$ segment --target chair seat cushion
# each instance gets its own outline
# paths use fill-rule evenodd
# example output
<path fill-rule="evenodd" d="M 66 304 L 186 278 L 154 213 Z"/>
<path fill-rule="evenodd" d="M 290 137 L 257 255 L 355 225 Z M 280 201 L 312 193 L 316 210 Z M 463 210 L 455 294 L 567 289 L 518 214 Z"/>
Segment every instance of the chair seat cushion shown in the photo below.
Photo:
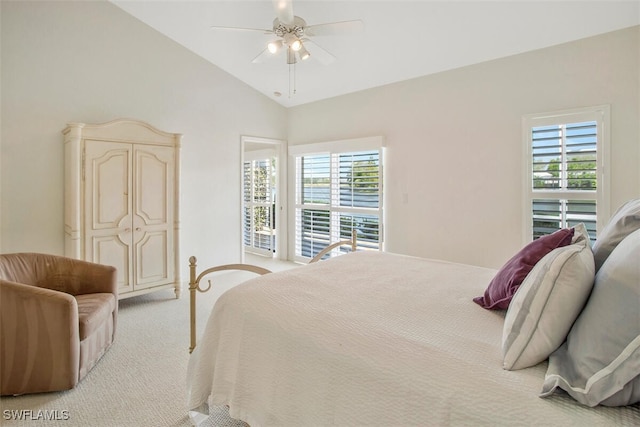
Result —
<path fill-rule="evenodd" d="M 95 293 L 91 294 L 75 295 L 78 307 L 79 321 L 79 337 L 81 341 L 90 336 L 95 331 L 101 327 L 112 314 L 116 307 L 117 302 L 113 294 L 109 293 Z"/>

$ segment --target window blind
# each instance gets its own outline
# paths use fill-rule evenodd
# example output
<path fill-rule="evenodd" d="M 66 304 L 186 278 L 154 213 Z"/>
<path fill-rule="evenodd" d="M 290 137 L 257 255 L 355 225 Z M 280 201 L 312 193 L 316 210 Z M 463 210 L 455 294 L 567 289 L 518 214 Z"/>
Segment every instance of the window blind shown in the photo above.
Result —
<path fill-rule="evenodd" d="M 588 122 L 538 127 L 532 129 L 532 143 L 533 189 L 560 189 L 583 190 L 595 190 L 597 186 L 597 125 L 595 121 Z"/>
<path fill-rule="evenodd" d="M 379 249 L 381 240 L 380 236 L 382 207 L 382 182 L 381 149 L 341 153 L 324 153 L 296 156 L 296 257 L 311 258 L 329 244 L 350 238 L 352 230 L 356 230 L 360 248 Z"/>
<path fill-rule="evenodd" d="M 275 248 L 274 235 L 273 231 L 274 223 L 273 215 L 274 211 L 271 180 L 272 170 L 271 159 L 262 159 L 260 160 L 245 161 L 243 171 L 244 176 L 243 183 L 244 202 L 243 211 L 243 239 L 245 247 L 256 252 L 266 251 L 271 253 Z"/>
<path fill-rule="evenodd" d="M 529 239 L 535 239 L 558 230 L 584 223 L 589 233 L 591 240 L 595 241 L 599 224 L 598 211 L 608 207 L 604 193 L 603 179 L 605 170 L 604 163 L 607 139 L 603 129 L 608 120 L 608 105 L 563 112 L 527 116 L 523 122 L 528 136 L 527 141 L 529 145 L 528 197 Z"/>

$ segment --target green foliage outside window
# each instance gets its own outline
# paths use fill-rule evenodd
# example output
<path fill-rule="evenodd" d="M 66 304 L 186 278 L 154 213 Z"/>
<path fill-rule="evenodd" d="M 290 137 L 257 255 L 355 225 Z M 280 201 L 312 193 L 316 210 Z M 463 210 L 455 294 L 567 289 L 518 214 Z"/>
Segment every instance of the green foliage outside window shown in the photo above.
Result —
<path fill-rule="evenodd" d="M 584 156 L 575 156 L 568 158 L 567 165 L 567 189 L 579 189 L 594 190 L 597 188 L 596 165 L 595 155 L 586 155 Z M 560 168 L 561 160 L 559 159 L 552 159 L 546 166 L 542 165 L 535 165 L 533 183 L 535 189 L 560 188 Z"/>

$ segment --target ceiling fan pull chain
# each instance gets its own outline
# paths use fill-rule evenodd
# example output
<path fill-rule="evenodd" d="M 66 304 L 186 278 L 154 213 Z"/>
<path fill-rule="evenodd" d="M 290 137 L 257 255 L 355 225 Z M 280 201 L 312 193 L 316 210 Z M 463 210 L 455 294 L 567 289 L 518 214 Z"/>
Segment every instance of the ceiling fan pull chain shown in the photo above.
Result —
<path fill-rule="evenodd" d="M 296 62 L 294 62 L 288 65 L 289 79 L 288 87 L 289 91 L 289 98 L 296 94 Z"/>

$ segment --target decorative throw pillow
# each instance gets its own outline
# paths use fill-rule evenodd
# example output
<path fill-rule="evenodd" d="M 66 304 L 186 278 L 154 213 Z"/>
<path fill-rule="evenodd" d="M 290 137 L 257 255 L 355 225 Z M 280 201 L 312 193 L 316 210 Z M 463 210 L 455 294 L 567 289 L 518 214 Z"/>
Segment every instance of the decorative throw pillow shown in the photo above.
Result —
<path fill-rule="evenodd" d="M 566 337 L 588 298 L 593 286 L 595 273 L 593 257 L 589 243 L 589 236 L 583 223 L 575 227 L 574 243 L 551 251 L 537 263 L 523 282 L 512 299 L 505 318 L 502 349 L 503 353 L 503 368 L 509 370 L 516 370 L 533 366 L 543 361 L 565 341 Z"/>
<path fill-rule="evenodd" d="M 608 406 L 623 406 L 640 402 L 640 229 L 625 238 L 613 251 L 597 274 L 591 296 L 572 328 L 565 343 L 549 357 L 549 364 L 542 390 L 542 398 L 551 395 L 557 388 L 561 388 L 582 404 L 592 406 L 600 404 Z"/>
<path fill-rule="evenodd" d="M 489 284 L 483 295 L 472 300 L 486 309 L 507 309 L 512 298 L 519 286 L 537 262 L 554 249 L 565 246 L 571 243 L 574 232 L 573 228 L 568 228 L 559 230 L 549 235 L 543 236 L 535 240 L 524 247 L 503 266 Z"/>
<path fill-rule="evenodd" d="M 635 199 L 627 202 L 617 210 L 603 229 L 598 235 L 597 239 L 593 246 L 594 259 L 597 273 L 604 262 L 619 243 L 629 234 L 640 228 L 640 199 Z"/>

